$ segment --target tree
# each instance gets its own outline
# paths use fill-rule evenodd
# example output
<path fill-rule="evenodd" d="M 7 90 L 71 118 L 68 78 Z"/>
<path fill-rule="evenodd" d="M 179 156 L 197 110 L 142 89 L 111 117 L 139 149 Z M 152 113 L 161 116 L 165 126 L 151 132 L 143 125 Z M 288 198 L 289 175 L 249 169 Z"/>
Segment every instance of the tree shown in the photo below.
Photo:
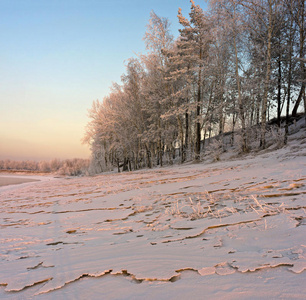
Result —
<path fill-rule="evenodd" d="M 151 10 L 150 18 L 144 38 L 149 55 L 142 55 L 142 60 L 145 66 L 146 74 L 144 77 L 143 89 L 144 97 L 146 100 L 144 105 L 148 115 L 150 115 L 150 125 L 147 132 L 146 131 L 147 138 L 156 143 L 157 149 L 157 164 L 163 166 L 164 138 L 165 129 L 166 124 L 163 124 L 162 116 L 164 113 L 164 106 L 163 104 L 169 96 L 170 90 L 169 85 L 166 79 L 168 75 L 167 72 L 168 58 L 167 54 L 173 43 L 173 37 L 170 33 L 170 24 L 168 19 L 159 17 Z"/>
<path fill-rule="evenodd" d="M 277 0 L 264 0 L 260 1 L 254 0 L 242 0 L 238 2 L 245 8 L 245 9 L 250 18 L 248 24 L 250 31 L 255 33 L 255 35 L 265 37 L 261 40 L 264 42 L 265 52 L 265 68 L 264 87 L 262 103 L 261 116 L 261 135 L 260 144 L 263 149 L 266 145 L 265 135 L 266 135 L 267 107 L 268 109 L 268 96 L 270 84 L 271 69 L 272 45 L 272 40 L 276 27 L 276 18 L 279 14 L 282 7 L 282 3 Z"/>
<path fill-rule="evenodd" d="M 232 45 L 233 49 L 234 70 L 238 100 L 238 108 L 239 116 L 241 124 L 242 138 L 242 151 L 245 152 L 248 150 L 248 145 L 246 128 L 245 111 L 245 104 L 243 100 L 242 90 L 241 83 L 241 65 L 239 44 L 242 44 L 241 40 L 243 35 L 244 25 L 242 21 L 245 17 L 241 11 L 239 11 L 239 2 L 234 0 L 228 1 L 221 0 L 212 1 L 213 8 L 217 9 L 218 13 L 222 16 L 223 22 L 225 24 L 225 29 L 227 36 L 228 43 Z"/>
<path fill-rule="evenodd" d="M 305 22 L 305 12 L 306 14 L 305 5 L 305 1 L 303 0 L 296 0 L 291 3 L 290 8 L 290 12 L 296 23 L 298 27 L 299 31 L 299 56 L 300 70 L 301 86 L 299 94 L 293 109 L 292 114 L 294 116 L 296 116 L 298 108 L 303 97 L 304 97 L 305 105 L 306 106 L 305 93 L 306 77 L 305 54 L 305 35 L 306 37 L 305 30 L 306 27 Z M 306 107 L 305 108 L 306 111 Z"/>
<path fill-rule="evenodd" d="M 209 22 L 202 9 L 191 0 L 191 5 L 190 20 L 186 19 L 182 14 L 181 8 L 179 10 L 178 14 L 179 22 L 184 28 L 179 30 L 180 32 L 180 46 L 184 53 L 182 57 L 187 62 L 183 65 L 186 71 L 186 63 L 188 65 L 187 69 L 190 76 L 188 80 L 190 92 L 194 105 L 190 106 L 195 113 L 195 160 L 200 161 L 201 141 L 201 112 L 203 97 L 202 90 L 203 92 L 203 75 L 206 58 L 207 60 L 210 41 L 209 34 Z"/>

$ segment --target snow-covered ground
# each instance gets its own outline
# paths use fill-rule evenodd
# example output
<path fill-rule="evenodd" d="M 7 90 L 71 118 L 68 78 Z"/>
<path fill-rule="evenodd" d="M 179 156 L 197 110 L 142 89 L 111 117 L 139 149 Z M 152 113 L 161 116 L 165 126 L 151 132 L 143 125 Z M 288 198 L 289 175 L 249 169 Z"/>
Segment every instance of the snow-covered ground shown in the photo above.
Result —
<path fill-rule="evenodd" d="M 306 165 L 306 135 L 305 128 L 290 136 L 288 146 L 279 150 L 211 164 L 192 164 L 126 173 L 116 173 L 90 177 L 35 182 L 19 188 L 0 191 L 1 206 L 0 211 L 0 299 L 191 299 L 306 299 L 306 229 L 305 225 Z"/>

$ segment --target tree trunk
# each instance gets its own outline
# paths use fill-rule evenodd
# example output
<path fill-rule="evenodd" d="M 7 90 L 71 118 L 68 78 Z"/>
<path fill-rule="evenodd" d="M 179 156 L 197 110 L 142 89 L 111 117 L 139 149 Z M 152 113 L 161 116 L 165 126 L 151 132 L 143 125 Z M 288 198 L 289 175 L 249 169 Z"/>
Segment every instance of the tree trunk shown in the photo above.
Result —
<path fill-rule="evenodd" d="M 272 5 L 273 4 L 269 3 L 269 20 L 268 29 L 267 48 L 267 52 L 266 63 L 267 65 L 264 88 L 264 94 L 262 106 L 261 123 L 261 135 L 260 145 L 263 150 L 266 146 L 266 142 L 265 138 L 266 134 L 266 125 L 267 111 L 268 95 L 270 79 L 271 65 L 271 51 L 272 29 Z"/>
<path fill-rule="evenodd" d="M 279 127 L 281 127 L 281 75 L 282 77 L 281 68 L 281 55 L 279 55 L 278 64 L 278 86 L 277 103 L 277 122 Z"/>
<path fill-rule="evenodd" d="M 184 147 L 185 153 L 185 157 L 187 152 L 188 151 L 189 135 L 189 115 L 187 110 L 186 109 L 185 116 L 185 143 Z"/>
<path fill-rule="evenodd" d="M 260 121 L 260 103 L 258 99 L 257 98 L 256 105 L 256 125 L 259 125 Z"/>
<path fill-rule="evenodd" d="M 157 162 L 156 164 L 161 166 L 162 168 L 163 164 L 162 149 L 162 144 L 161 137 L 159 137 L 157 149 Z"/>
<path fill-rule="evenodd" d="M 289 114 L 290 104 L 291 86 L 291 56 L 290 59 L 289 57 L 290 61 L 288 80 L 288 91 L 287 100 L 286 113 L 286 117 L 285 134 L 285 139 L 284 141 L 285 145 L 287 144 L 289 132 Z"/>
<path fill-rule="evenodd" d="M 232 125 L 231 140 L 231 146 L 233 146 L 234 142 L 234 133 L 236 120 L 235 116 L 235 112 L 234 111 L 232 121 Z"/>
<path fill-rule="evenodd" d="M 289 60 L 288 85 L 288 89 L 287 93 L 288 93 L 287 97 L 286 116 L 285 135 L 284 143 L 287 144 L 289 131 L 289 113 L 290 105 L 291 91 L 292 71 L 292 61 L 293 41 L 293 30 L 292 25 L 293 27 L 293 20 L 291 16 L 290 28 L 289 41 L 288 40 L 289 48 Z M 291 8 L 292 6 L 292 1 L 291 3 Z"/>
<path fill-rule="evenodd" d="M 201 99 L 201 64 L 200 66 L 198 82 L 197 104 L 196 111 L 196 139 L 195 156 L 195 160 L 198 161 L 200 160 L 201 140 L 201 126 L 199 118 L 200 118 L 201 106 L 200 107 Z M 200 53 L 200 59 L 202 58 Z"/>
<path fill-rule="evenodd" d="M 235 55 L 235 69 L 237 86 L 238 96 L 238 100 L 239 116 L 241 121 L 242 131 L 242 139 L 243 143 L 242 146 L 242 150 L 243 152 L 247 152 L 248 149 L 247 144 L 247 138 L 246 131 L 245 120 L 244 109 L 242 99 L 240 82 L 239 73 L 238 54 L 237 46 L 236 41 L 236 35 L 233 39 L 234 43 Z"/>
<path fill-rule="evenodd" d="M 123 172 L 128 171 L 128 160 L 129 162 L 128 158 L 124 157 L 123 168 Z"/>
<path fill-rule="evenodd" d="M 302 82 L 302 87 L 301 87 L 299 95 L 292 111 L 292 116 L 295 117 L 296 117 L 297 113 L 297 111 L 301 102 L 302 101 L 305 90 L 305 86 Z"/>
<path fill-rule="evenodd" d="M 117 163 L 118 173 L 120 173 L 120 166 L 119 159 L 117 159 Z"/>
<path fill-rule="evenodd" d="M 151 157 L 151 153 L 148 146 L 146 145 L 145 144 L 147 159 L 147 166 L 148 168 L 152 168 Z"/>
<path fill-rule="evenodd" d="M 292 112 L 292 116 L 296 116 L 299 105 L 302 100 L 305 93 L 305 89 L 306 71 L 305 62 L 302 60 L 305 59 L 305 53 L 304 55 L 305 49 L 304 45 L 305 43 L 305 27 L 304 29 L 305 23 L 305 2 L 304 0 L 300 0 L 300 6 L 298 11 L 297 22 L 299 24 L 300 42 L 300 48 L 299 52 L 300 56 L 300 68 L 302 76 L 302 84 L 300 92 L 297 100 L 295 104 Z M 302 19 L 299 19 L 299 15 L 300 17 Z"/>
<path fill-rule="evenodd" d="M 198 101 L 197 108 L 197 112 L 196 114 L 197 118 L 196 123 L 196 141 L 195 146 L 196 144 L 195 151 L 195 160 L 198 161 L 200 160 L 200 156 L 201 144 L 200 145 L 201 139 L 201 128 L 200 123 L 198 119 L 198 118 L 200 115 L 200 106 Z"/>

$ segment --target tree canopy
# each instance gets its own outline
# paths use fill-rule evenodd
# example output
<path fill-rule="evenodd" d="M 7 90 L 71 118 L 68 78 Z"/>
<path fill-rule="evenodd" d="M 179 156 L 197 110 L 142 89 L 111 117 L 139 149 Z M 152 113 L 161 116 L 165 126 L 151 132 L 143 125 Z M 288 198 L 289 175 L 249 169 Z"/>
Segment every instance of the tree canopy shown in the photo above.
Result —
<path fill-rule="evenodd" d="M 178 8 L 178 21 L 181 26 L 178 37 L 175 41 L 170 31 L 170 24 L 167 18 L 158 17 L 152 10 L 144 37 L 147 53 L 129 59 L 120 83 L 114 84 L 110 93 L 102 101 L 96 100 L 89 111 L 90 120 L 87 126 L 83 141 L 91 145 L 92 162 L 98 173 L 116 166 L 125 170 L 130 170 L 172 163 L 175 159 L 182 163 L 187 160 L 200 160 L 205 154 L 206 142 L 215 135 L 222 149 L 225 132 L 232 132 L 232 142 L 238 144 L 240 151 L 245 153 L 251 149 L 250 138 L 254 138 L 254 129 L 258 141 L 255 147 L 266 148 L 266 124 L 272 117 L 276 117 L 279 128 L 288 126 L 288 118 L 291 108 L 294 115 L 303 99 L 305 107 L 305 2 L 301 0 L 211 0 L 207 12 L 190 0 L 190 14 L 185 17 Z M 280 117 L 287 114 L 287 121 L 283 124 Z M 234 132 L 240 132 L 240 138 L 234 139 Z"/>

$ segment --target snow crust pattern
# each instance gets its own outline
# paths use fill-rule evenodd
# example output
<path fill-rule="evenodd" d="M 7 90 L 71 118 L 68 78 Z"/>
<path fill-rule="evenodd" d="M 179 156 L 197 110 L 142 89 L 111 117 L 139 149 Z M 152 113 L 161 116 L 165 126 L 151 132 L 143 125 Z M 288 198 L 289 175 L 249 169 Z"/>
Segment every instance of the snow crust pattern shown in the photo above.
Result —
<path fill-rule="evenodd" d="M 184 166 L 117 174 L 107 174 L 93 177 L 61 179 L 36 183 L 18 189 L 1 192 L 0 223 L 0 298 L 30 299 L 34 298 L 59 299 L 69 295 L 68 299 L 77 299 L 91 291 L 90 299 L 98 299 L 103 295 L 109 298 L 141 298 L 149 291 L 152 298 L 164 299 L 175 296 L 182 297 L 193 295 L 194 299 L 208 295 L 214 298 L 223 297 L 230 299 L 238 296 L 242 299 L 250 297 L 303 298 L 306 292 L 305 282 L 306 252 L 305 208 L 306 180 L 304 133 L 298 141 L 278 151 L 254 156 L 248 156 L 243 159 L 211 164 L 188 164 Z M 163 294 L 155 289 L 161 285 L 165 288 Z"/>

